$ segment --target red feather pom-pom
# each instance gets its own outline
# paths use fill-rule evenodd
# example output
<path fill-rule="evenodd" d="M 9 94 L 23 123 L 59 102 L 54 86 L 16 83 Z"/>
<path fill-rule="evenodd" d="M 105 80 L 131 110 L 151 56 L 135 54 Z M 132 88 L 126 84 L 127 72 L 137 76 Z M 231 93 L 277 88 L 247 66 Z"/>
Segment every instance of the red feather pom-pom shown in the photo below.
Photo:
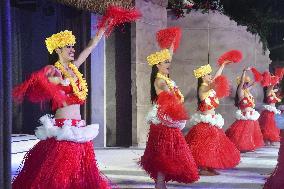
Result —
<path fill-rule="evenodd" d="M 263 79 L 261 80 L 261 84 L 263 87 L 268 86 L 271 84 L 271 76 L 269 72 L 267 71 L 265 71 L 262 75 Z"/>
<path fill-rule="evenodd" d="M 282 80 L 284 73 L 284 68 L 276 68 L 275 71 L 275 75 L 279 77 L 279 80 Z"/>
<path fill-rule="evenodd" d="M 237 50 L 233 50 L 226 52 L 222 55 L 219 57 L 218 61 L 218 65 L 220 65 L 224 64 L 225 61 L 231 61 L 233 63 L 239 63 L 242 59 L 242 55 L 241 51 Z"/>
<path fill-rule="evenodd" d="M 41 103 L 53 100 L 53 104 L 57 106 L 58 105 L 65 101 L 66 98 L 64 94 L 61 93 L 61 89 L 56 85 L 48 81 L 47 74 L 49 74 L 51 70 L 50 71 L 51 66 L 48 66 L 36 72 L 32 73 L 30 77 L 25 81 L 21 84 L 15 87 L 12 94 L 15 101 L 19 103 L 21 103 L 24 99 L 25 98 L 33 103 Z"/>
<path fill-rule="evenodd" d="M 173 50 L 174 52 L 178 49 L 180 42 L 182 34 L 181 29 L 182 28 L 176 27 L 168 27 L 170 28 L 163 29 L 157 32 L 156 36 L 158 44 L 159 44 L 160 48 L 164 49 L 165 48 L 170 48 L 173 43 Z"/>
<path fill-rule="evenodd" d="M 261 82 L 263 78 L 262 74 L 255 68 L 253 67 L 252 66 L 251 70 L 254 77 L 254 80 L 257 82 Z"/>
<path fill-rule="evenodd" d="M 230 85 L 228 79 L 223 75 L 221 75 L 216 78 L 215 79 L 213 82 L 213 87 L 216 93 L 216 95 L 218 98 L 222 98 L 226 97 L 230 95 Z"/>
<path fill-rule="evenodd" d="M 188 116 L 186 111 L 182 103 L 181 104 L 179 100 L 174 94 L 167 92 L 161 92 L 158 96 L 157 102 L 156 102 L 158 106 L 158 118 L 164 121 L 170 121 L 166 119 L 169 117 L 172 121 L 176 121 L 187 120 L 188 118 Z"/>
<path fill-rule="evenodd" d="M 270 80 L 270 84 L 274 86 L 275 85 L 279 83 L 279 77 L 277 76 L 271 76 Z"/>
<path fill-rule="evenodd" d="M 100 29 L 104 27 L 106 27 L 105 34 L 107 36 L 109 36 L 112 31 L 113 31 L 114 27 L 125 23 L 134 21 L 140 18 L 142 15 L 139 10 L 134 8 L 130 9 L 128 9 L 116 6 L 109 6 L 106 11 L 105 15 L 102 18 L 98 23 L 97 28 Z"/>

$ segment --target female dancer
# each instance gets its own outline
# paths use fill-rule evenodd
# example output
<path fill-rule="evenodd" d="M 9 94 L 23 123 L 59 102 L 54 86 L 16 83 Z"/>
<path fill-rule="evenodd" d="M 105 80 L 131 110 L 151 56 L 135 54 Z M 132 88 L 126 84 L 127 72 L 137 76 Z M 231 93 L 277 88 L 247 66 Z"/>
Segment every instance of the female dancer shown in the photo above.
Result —
<path fill-rule="evenodd" d="M 263 103 L 264 101 L 265 105 L 263 105 L 264 110 L 261 113 L 259 120 L 259 122 L 263 136 L 264 141 L 266 145 L 271 145 L 275 142 L 279 142 L 280 140 L 280 130 L 277 128 L 274 116 L 276 115 L 274 114 L 280 114 L 280 111 L 276 109 L 275 103 L 282 101 L 278 98 L 275 93 L 278 89 L 275 88 L 277 81 L 275 80 L 276 82 L 272 83 L 268 83 L 270 84 L 268 86 L 264 86 L 264 98 Z M 269 76 L 272 77 L 276 77 L 274 76 Z"/>
<path fill-rule="evenodd" d="M 238 109 L 236 112 L 236 120 L 230 127 L 226 132 L 227 135 L 240 151 L 243 152 L 252 151 L 259 147 L 263 146 L 263 139 L 259 124 L 258 122 L 259 114 L 254 108 L 255 105 L 253 96 L 250 92 L 250 88 L 255 84 L 250 82 L 250 78 L 244 74 L 251 69 L 249 68 L 244 69 L 242 74 L 241 79 L 238 79 L 238 85 L 235 98 L 235 105 Z"/>
<path fill-rule="evenodd" d="M 98 124 L 86 125 L 85 120 L 81 120 L 80 109 L 80 105 L 84 103 L 87 97 L 87 84 L 78 69 L 96 46 L 104 33 L 104 29 L 100 29 L 96 36 L 92 38 L 87 47 L 82 51 L 77 59 L 74 59 L 74 51 L 75 37 L 71 31 L 64 31 L 53 35 L 46 39 L 46 45 L 48 50 L 51 55 L 57 57 L 55 64 L 47 66 L 41 70 L 32 74 L 30 79 L 15 88 L 13 92 L 15 98 L 20 101 L 25 97 L 34 102 L 42 102 L 50 99 L 52 103 L 52 108 L 55 112 L 54 118 L 50 115 L 46 115 L 40 118 L 41 125 L 36 129 L 35 134 L 41 140 L 25 155 L 24 164 L 21 171 L 13 181 L 12 186 L 13 189 L 75 189 L 106 189 L 111 187 L 106 178 L 101 175 L 98 169 L 94 153 L 93 140 L 98 134 Z"/>
<path fill-rule="evenodd" d="M 214 83 L 220 76 L 223 70 L 225 65 L 229 61 L 225 61 L 220 67 L 215 75 L 212 80 L 210 73 L 213 72 L 209 64 L 194 70 L 194 74 L 198 81 L 197 91 L 198 107 L 199 113 L 194 114 L 190 120 L 190 124 L 193 126 L 185 137 L 194 158 L 197 165 L 200 169 L 200 174 L 209 176 L 218 174 L 220 174 L 213 169 L 220 169 L 233 168 L 239 163 L 240 159 L 240 152 L 231 141 L 227 137 L 222 129 L 221 129 L 224 124 L 224 120 L 220 114 L 215 114 L 215 108 L 217 108 L 219 104 L 218 98 L 214 89 Z"/>
<path fill-rule="evenodd" d="M 277 115 L 278 119 L 277 127 L 282 130 L 280 130 L 280 139 L 281 137 L 280 143 L 280 147 L 278 155 L 278 162 L 274 171 L 271 175 L 267 180 L 264 186 L 264 189 L 277 189 L 284 188 L 284 148 L 284 115 L 282 112 L 281 115 Z"/>
<path fill-rule="evenodd" d="M 140 164 L 143 169 L 149 174 L 151 178 L 155 180 L 155 188 L 160 189 L 165 189 L 167 185 L 164 183 L 171 180 L 173 181 L 189 183 L 199 180 L 198 171 L 196 165 L 184 138 L 181 132 L 185 125 L 187 117 L 187 114 L 183 106 L 183 97 L 177 86 L 175 84 L 169 77 L 169 71 L 171 56 L 170 50 L 166 49 L 155 53 L 147 57 L 147 60 L 150 66 L 152 66 L 152 71 L 150 80 L 151 84 L 151 100 L 153 104 L 153 109 L 149 113 L 147 117 L 147 121 L 150 125 L 150 130 L 146 147 L 144 154 L 141 158 Z"/>

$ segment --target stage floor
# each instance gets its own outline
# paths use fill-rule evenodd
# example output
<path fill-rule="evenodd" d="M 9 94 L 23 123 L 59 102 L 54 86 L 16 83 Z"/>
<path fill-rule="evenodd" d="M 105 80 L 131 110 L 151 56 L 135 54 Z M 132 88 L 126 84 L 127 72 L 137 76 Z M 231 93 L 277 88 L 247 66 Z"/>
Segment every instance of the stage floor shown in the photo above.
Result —
<path fill-rule="evenodd" d="M 202 176 L 198 182 L 188 185 L 171 182 L 168 183 L 168 188 L 171 189 L 179 188 L 208 189 L 257 189 L 261 188 L 265 181 L 267 174 L 271 173 L 277 162 L 278 150 L 279 146 L 274 146 L 272 147 L 265 147 L 253 152 L 242 154 L 241 162 L 237 168 L 224 171 L 220 171 L 221 175 L 210 177 Z M 154 188 L 153 181 L 136 165 L 139 158 L 143 153 L 144 149 L 136 148 L 97 148 L 95 151 L 99 168 L 107 177 L 119 186 L 119 188 L 134 188 L 138 189 L 147 188 Z M 12 173 L 13 177 L 17 174 L 17 170 L 26 152 L 39 141 L 32 135 L 13 135 L 12 140 Z"/>

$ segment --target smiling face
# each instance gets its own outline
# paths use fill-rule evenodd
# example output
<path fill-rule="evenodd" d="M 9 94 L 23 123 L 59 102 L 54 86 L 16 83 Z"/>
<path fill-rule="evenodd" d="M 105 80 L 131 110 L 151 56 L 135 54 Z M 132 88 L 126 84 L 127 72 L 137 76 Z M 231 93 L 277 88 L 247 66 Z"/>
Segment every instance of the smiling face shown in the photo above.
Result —
<path fill-rule="evenodd" d="M 160 73 L 166 75 L 170 74 L 169 73 L 170 66 L 171 64 L 169 60 L 166 61 L 158 64 L 157 65 L 159 72 Z"/>
<path fill-rule="evenodd" d="M 57 49 L 56 50 L 57 54 L 58 53 L 60 60 L 62 60 L 68 62 L 73 61 L 74 59 L 74 55 L 75 51 L 74 46 L 70 45 L 64 47 L 63 48 Z"/>

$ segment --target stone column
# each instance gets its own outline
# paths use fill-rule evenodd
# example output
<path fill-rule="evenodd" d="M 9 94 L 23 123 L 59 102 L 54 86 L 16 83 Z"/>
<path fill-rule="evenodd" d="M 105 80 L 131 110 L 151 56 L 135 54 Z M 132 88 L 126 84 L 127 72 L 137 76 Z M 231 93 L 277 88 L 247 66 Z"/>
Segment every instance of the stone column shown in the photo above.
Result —
<path fill-rule="evenodd" d="M 102 38 L 93 52 L 92 51 L 91 58 L 91 84 L 89 84 L 89 91 L 91 107 L 91 119 L 90 119 L 92 124 L 99 124 L 99 134 L 94 140 L 95 147 L 96 146 L 101 147 L 105 147 L 106 145 L 106 111 L 105 104 L 106 106 L 105 99 L 106 98 L 105 91 L 105 84 L 106 86 L 105 77 L 105 38 Z M 91 18 L 91 26 L 95 26 L 98 19 L 98 16 L 92 13 Z M 96 34 L 96 30 L 92 28 L 91 32 L 91 36 L 94 36 Z"/>
<path fill-rule="evenodd" d="M 132 44 L 131 48 L 132 58 L 131 62 L 132 62 L 132 118 L 132 146 L 144 146 L 146 142 L 149 128 L 145 121 L 145 117 L 147 113 L 151 106 L 150 99 L 150 78 L 151 68 L 147 65 L 146 61 L 146 57 L 151 53 L 160 50 L 156 42 L 155 35 L 157 31 L 167 26 L 167 10 L 166 12 L 167 0 L 135 0 L 135 6 L 142 12 L 143 16 L 140 20 L 133 24 L 131 30 Z"/>

